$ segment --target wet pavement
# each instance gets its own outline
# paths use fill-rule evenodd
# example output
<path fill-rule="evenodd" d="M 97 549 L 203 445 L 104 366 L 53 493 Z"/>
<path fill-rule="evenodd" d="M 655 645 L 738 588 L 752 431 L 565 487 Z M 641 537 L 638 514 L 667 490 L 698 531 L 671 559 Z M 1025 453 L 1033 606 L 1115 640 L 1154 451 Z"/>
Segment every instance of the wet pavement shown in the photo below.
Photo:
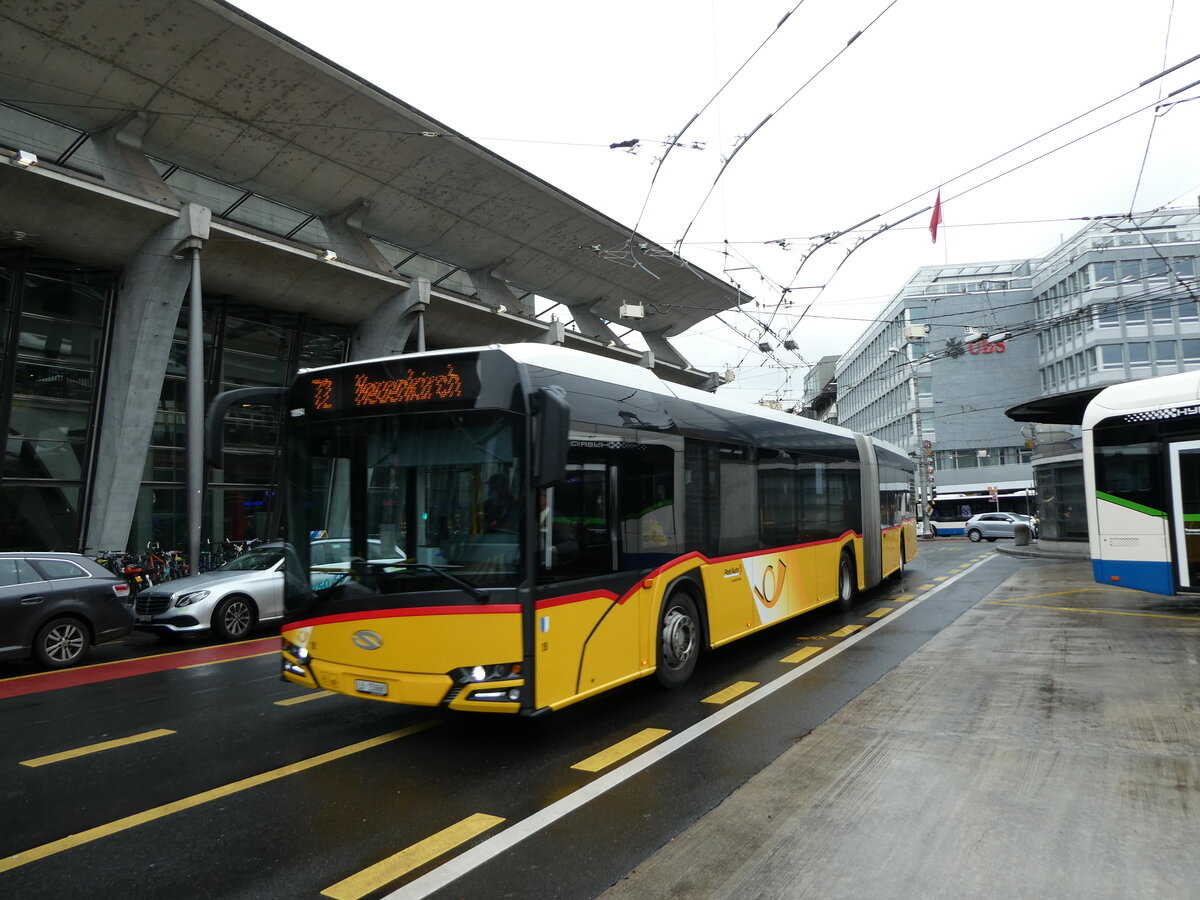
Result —
<path fill-rule="evenodd" d="M 624 898 L 826 898 L 967 897 L 1190 898 L 1200 895 L 1200 633 L 1200 599 L 1169 598 L 1094 584 L 1088 561 L 1037 558 L 1035 545 L 1020 570 L 692 826 L 602 895 L 609 900 Z"/>

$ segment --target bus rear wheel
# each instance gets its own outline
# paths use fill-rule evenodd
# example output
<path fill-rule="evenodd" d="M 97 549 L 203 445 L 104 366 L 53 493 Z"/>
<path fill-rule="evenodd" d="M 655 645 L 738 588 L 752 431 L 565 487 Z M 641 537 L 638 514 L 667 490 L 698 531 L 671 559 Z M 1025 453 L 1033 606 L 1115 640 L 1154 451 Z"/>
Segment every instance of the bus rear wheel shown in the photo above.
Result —
<path fill-rule="evenodd" d="M 698 611 L 695 601 L 688 592 L 680 590 L 673 593 L 664 604 L 660 620 L 656 676 L 662 687 L 673 688 L 684 685 L 695 670 L 699 655 L 701 632 Z"/>

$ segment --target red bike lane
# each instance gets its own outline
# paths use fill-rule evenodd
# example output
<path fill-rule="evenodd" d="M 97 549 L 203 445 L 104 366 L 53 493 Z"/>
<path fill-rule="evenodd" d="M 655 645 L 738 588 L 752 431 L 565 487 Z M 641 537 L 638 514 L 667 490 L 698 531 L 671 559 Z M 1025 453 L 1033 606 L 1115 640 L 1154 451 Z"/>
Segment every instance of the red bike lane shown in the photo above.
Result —
<path fill-rule="evenodd" d="M 0 699 L 96 683 L 139 675 L 280 652 L 281 638 L 276 636 L 235 643 L 170 652 L 132 659 L 92 664 L 61 670 L 33 673 L 0 680 Z"/>

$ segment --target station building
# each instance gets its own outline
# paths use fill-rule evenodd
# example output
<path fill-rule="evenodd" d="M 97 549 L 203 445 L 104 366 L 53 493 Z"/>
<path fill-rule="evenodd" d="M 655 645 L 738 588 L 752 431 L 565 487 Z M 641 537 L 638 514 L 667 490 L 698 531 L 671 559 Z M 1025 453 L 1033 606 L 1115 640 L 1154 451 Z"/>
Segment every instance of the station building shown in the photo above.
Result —
<path fill-rule="evenodd" d="M 1042 258 L 920 268 L 876 320 L 840 358 L 835 373 L 837 410 L 841 425 L 892 441 L 919 458 L 925 496 L 978 513 L 990 507 L 993 488 L 1008 507 L 1020 512 L 1027 497 L 1040 518 L 1041 543 L 1087 541 L 1079 428 L 1068 423 L 1085 402 L 1107 384 L 1200 368 L 1197 261 L 1200 250 L 1200 209 L 1182 208 L 1095 219 Z"/>
<path fill-rule="evenodd" d="M 285 36 L 219 0 L 77 0 L 0 9 L 0 404 L 7 445 L 0 477 L 0 547 L 97 551 L 186 546 L 189 399 L 234 387 L 284 385 L 298 368 L 409 351 L 521 341 L 553 342 L 651 367 L 666 380 L 713 389 L 721 379 L 693 367 L 669 341 L 695 323 L 749 299 L 725 283 Z M 247 408 L 227 422 L 225 469 L 204 472 L 203 539 L 273 538 L 278 532 L 278 417 L 267 410 Z"/>

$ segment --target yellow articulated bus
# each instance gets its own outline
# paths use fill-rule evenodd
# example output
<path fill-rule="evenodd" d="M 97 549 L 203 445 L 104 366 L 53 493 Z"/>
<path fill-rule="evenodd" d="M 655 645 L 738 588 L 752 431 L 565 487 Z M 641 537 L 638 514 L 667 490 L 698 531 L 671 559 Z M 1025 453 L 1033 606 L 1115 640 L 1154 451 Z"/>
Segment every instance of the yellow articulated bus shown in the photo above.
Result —
<path fill-rule="evenodd" d="M 912 506 L 913 463 L 897 447 L 849 431 L 662 381 L 646 368 L 547 344 L 517 344 L 414 354 L 303 371 L 279 397 L 284 407 L 288 553 L 282 677 L 299 685 L 396 703 L 529 715 L 546 713 L 647 675 L 672 688 L 688 680 L 703 652 L 825 604 L 851 603 L 855 593 L 899 572 L 918 550 Z M 229 406 L 252 398 L 233 391 L 213 401 L 210 435 Z"/>

